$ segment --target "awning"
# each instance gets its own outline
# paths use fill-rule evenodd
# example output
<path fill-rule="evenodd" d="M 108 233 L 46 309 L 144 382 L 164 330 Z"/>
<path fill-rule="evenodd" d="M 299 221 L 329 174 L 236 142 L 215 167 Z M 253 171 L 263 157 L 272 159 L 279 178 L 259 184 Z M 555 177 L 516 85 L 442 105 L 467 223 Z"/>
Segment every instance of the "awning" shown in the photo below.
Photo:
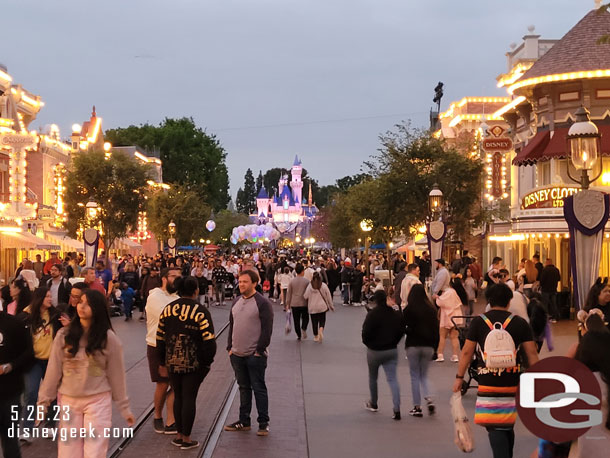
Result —
<path fill-rule="evenodd" d="M 45 231 L 45 235 L 49 240 L 59 244 L 63 251 L 67 251 L 84 252 L 84 243 L 72 238 L 68 237 L 66 232 Z"/>
<path fill-rule="evenodd" d="M 2 248 L 32 249 L 35 250 L 61 250 L 60 246 L 44 239 L 36 236 L 28 232 L 15 233 L 11 232 L 2 233 Z"/>
<path fill-rule="evenodd" d="M 550 139 L 550 132 L 547 130 L 543 131 L 539 131 L 517 155 L 513 160 L 512 164 L 520 166 L 525 165 L 531 165 L 538 161 L 544 154 L 545 149 L 549 143 Z"/>
<path fill-rule="evenodd" d="M 204 252 L 208 253 L 212 253 L 217 251 L 221 248 L 218 246 L 213 244 L 209 244 L 204 247 Z"/>

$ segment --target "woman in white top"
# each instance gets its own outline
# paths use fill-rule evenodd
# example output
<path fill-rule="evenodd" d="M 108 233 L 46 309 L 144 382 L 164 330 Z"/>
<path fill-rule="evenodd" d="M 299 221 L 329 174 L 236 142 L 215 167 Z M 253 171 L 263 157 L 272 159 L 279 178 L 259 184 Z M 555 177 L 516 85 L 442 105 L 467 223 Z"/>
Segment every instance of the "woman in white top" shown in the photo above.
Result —
<path fill-rule="evenodd" d="M 464 273 L 465 277 L 464 282 L 464 288 L 466 292 L 468 300 L 468 304 L 467 309 L 465 314 L 469 315 L 473 315 L 473 309 L 474 303 L 476 299 L 476 292 L 477 290 L 476 283 L 472 276 L 472 272 L 470 267 L 466 267 Z"/>
<path fill-rule="evenodd" d="M 326 318 L 326 313 L 329 309 L 334 311 L 330 291 L 328 287 L 322 280 L 319 272 L 314 272 L 311 282 L 307 287 L 303 297 L 308 301 L 308 309 L 311 319 L 315 342 L 322 342 Z"/>
<path fill-rule="evenodd" d="M 277 284 L 279 285 L 281 293 L 281 305 L 284 305 L 286 302 L 286 298 L 287 292 L 292 276 L 290 273 L 290 267 L 284 267 L 283 272 L 278 275 Z"/>
<path fill-rule="evenodd" d="M 440 296 L 434 294 L 433 299 L 436 299 L 436 304 L 440 309 L 440 331 L 439 346 L 437 350 L 437 362 L 444 362 L 444 357 L 443 353 L 445 345 L 445 341 L 448 336 L 451 341 L 453 353 L 451 359 L 452 362 L 459 362 L 458 354 L 460 353 L 458 335 L 458 331 L 451 320 L 451 318 L 462 315 L 462 301 L 453 287 L 449 287 L 443 291 Z M 462 324 L 456 320 L 456 325 Z M 454 279 L 451 283 L 453 286 Z"/>

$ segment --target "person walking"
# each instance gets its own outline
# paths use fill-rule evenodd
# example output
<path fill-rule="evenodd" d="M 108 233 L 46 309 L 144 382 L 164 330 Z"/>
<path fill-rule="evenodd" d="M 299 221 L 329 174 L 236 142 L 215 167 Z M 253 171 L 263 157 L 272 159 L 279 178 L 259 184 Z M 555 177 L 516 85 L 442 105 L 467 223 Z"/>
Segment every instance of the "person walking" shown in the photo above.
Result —
<path fill-rule="evenodd" d="M 343 290 L 343 305 L 347 306 L 351 304 L 353 295 L 352 291 L 352 287 L 354 272 L 351 262 L 351 260 L 348 256 L 344 261 L 343 267 L 340 273 L 340 279 Z"/>
<path fill-rule="evenodd" d="M 340 287 L 341 280 L 340 277 L 340 273 L 334 260 L 330 259 L 329 260 L 326 265 L 326 272 L 328 280 L 328 284 L 329 290 L 331 294 L 331 297 L 334 296 L 334 293 L 337 288 Z"/>
<path fill-rule="evenodd" d="M 364 321 L 362 329 L 362 341 L 367 348 L 367 362 L 368 366 L 370 399 L 365 404 L 366 409 L 373 412 L 378 412 L 378 377 L 379 367 L 382 366 L 392 393 L 393 407 L 393 420 L 401 420 L 400 403 L 400 390 L 396 374 L 398 361 L 397 345 L 404 334 L 404 326 L 401 313 L 388 304 L 385 291 L 378 291 L 373 294 L 373 301 L 376 305 L 367 315 Z"/>
<path fill-rule="evenodd" d="M 444 362 L 444 353 L 445 341 L 448 336 L 451 341 L 453 353 L 451 359 L 452 362 L 458 362 L 458 355 L 460 350 L 458 336 L 458 331 L 451 319 L 462 314 L 462 301 L 454 288 L 451 285 L 442 291 L 440 296 L 435 294 L 432 298 L 436 300 L 436 304 L 440 309 L 440 336 L 436 362 Z M 456 324 L 462 324 L 456 321 Z"/>
<path fill-rule="evenodd" d="M 286 304 L 286 298 L 288 290 L 292 276 L 290 273 L 290 269 L 287 265 L 277 277 L 278 277 L 277 283 L 280 290 L 280 304 L 285 307 Z"/>
<path fill-rule="evenodd" d="M 296 277 L 291 280 L 287 290 L 285 310 L 291 310 L 294 323 L 294 330 L 297 336 L 297 340 L 307 339 L 307 329 L 309 322 L 309 317 L 307 301 L 305 294 L 309 282 L 304 276 L 304 268 L 302 264 L 298 263 L 295 267 Z"/>
<path fill-rule="evenodd" d="M 56 307 L 60 304 L 68 304 L 70 293 L 72 286 L 68 278 L 64 276 L 64 268 L 62 264 L 56 264 L 50 268 L 50 277 L 46 283 L 46 287 L 50 289 L 52 305 Z"/>
<path fill-rule="evenodd" d="M 240 394 L 239 420 L 223 427 L 225 431 L 247 431 L 251 429 L 252 394 L 254 393 L 258 415 L 257 419 L 259 426 L 257 435 L 266 437 L 269 433 L 268 390 L 265 381 L 265 373 L 268 355 L 267 348 L 270 344 L 273 328 L 273 309 L 268 299 L 256 291 L 255 287 L 259 280 L 257 273 L 246 269 L 239 274 L 239 288 L 241 295 L 234 301 L 230 311 L 229 320 L 227 349 L 239 388 Z"/>
<path fill-rule="evenodd" d="M 555 323 L 560 318 L 557 306 L 557 288 L 558 284 L 561 280 L 561 275 L 559 269 L 553 265 L 552 259 L 548 258 L 545 261 L 545 265 L 540 275 L 540 287 L 543 303 L 550 318 L 550 323 Z"/>
<path fill-rule="evenodd" d="M 69 416 L 61 416 L 59 425 L 61 429 L 83 428 L 101 431 L 112 426 L 112 400 L 114 399 L 121 414 L 129 427 L 135 425 L 135 418 L 130 409 L 127 394 L 122 344 L 112 329 L 108 312 L 105 296 L 97 291 L 89 289 L 84 292 L 78 305 L 78 313 L 67 328 L 61 328 L 53 342 L 46 373 L 38 395 L 38 405 L 47 408 L 56 397 L 62 412 L 69 408 Z M 70 438 L 65 441 L 58 441 L 58 458 L 82 457 L 101 458 L 106 456 L 110 439 L 101 435 L 94 438 Z"/>
<path fill-rule="evenodd" d="M 322 342 L 324 335 L 324 331 L 326 320 L 326 312 L 330 310 L 334 311 L 331 294 L 327 285 L 322 281 L 322 277 L 319 272 L 314 272 L 311 283 L 307 287 L 304 296 L 307 302 L 308 311 L 311 317 L 312 327 L 315 342 Z"/>
<path fill-rule="evenodd" d="M 395 274 L 393 286 L 394 293 L 393 298 L 396 305 L 401 306 L 402 301 L 400 296 L 401 292 L 402 282 L 407 274 L 407 263 L 401 262 L 395 267 L 399 270 Z"/>
<path fill-rule="evenodd" d="M 0 443 L 4 457 L 21 458 L 18 436 L 9 434 L 9 430 L 16 430 L 19 425 L 19 415 L 15 418 L 15 410 L 19 413 L 23 412 L 21 400 L 24 389 L 24 374 L 34 361 L 34 355 L 31 336 L 21 320 L 7 313 L 3 310 L 0 314 L 0 334 L 2 341 L 0 347 Z"/>
<path fill-rule="evenodd" d="M 423 285 L 419 284 L 414 284 L 410 291 L 403 313 L 406 335 L 405 346 L 410 369 L 411 387 L 414 407 L 408 414 L 417 417 L 423 417 L 421 400 L 422 394 L 427 404 L 428 413 L 432 415 L 435 411 L 435 407 L 429 386 L 428 373 L 429 364 L 439 343 L 439 323 L 435 307 L 429 300 Z"/>
<path fill-rule="evenodd" d="M 407 306 L 408 297 L 410 293 L 412 287 L 417 284 L 422 284 L 419 278 L 420 274 L 420 268 L 418 264 L 412 263 L 407 266 L 407 273 L 402 282 L 400 289 L 400 303 L 396 303 L 403 309 Z"/>
<path fill-rule="evenodd" d="M 174 401 L 174 391 L 169 389 L 169 379 L 167 375 L 161 374 L 160 367 L 162 362 L 159 358 L 156 348 L 157 343 L 156 339 L 160 315 L 168 304 L 179 298 L 174 283 L 181 275 L 181 268 L 165 268 L 161 273 L 162 284 L 160 288 L 156 288 L 150 291 L 146 305 L 146 331 L 147 357 L 151 381 L 156 384 L 154 396 L 154 413 L 153 426 L 156 433 L 163 434 L 177 434 L 173 407 Z M 165 403 L 167 407 L 167 423 L 163 423 L 163 409 Z"/>
<path fill-rule="evenodd" d="M 487 337 L 495 323 L 505 323 L 504 328 L 513 340 L 516 349 L 522 348 L 516 355 L 516 366 L 507 368 L 499 368 L 487 367 L 482 361 L 477 369 L 479 384 L 474 419 L 474 423 L 484 426 L 487 430 L 493 458 L 512 458 L 515 438 L 513 430 L 517 415 L 515 398 L 519 381 L 520 374 L 525 367 L 530 367 L 538 361 L 538 355 L 528 323 L 520 317 L 507 312 L 513 293 L 506 284 L 498 284 L 490 287 L 486 296 L 492 308 L 483 315 L 475 317 L 470 324 L 462 351 L 452 392 L 460 392 L 467 368 L 471 363 L 477 344 L 484 350 Z"/>
<path fill-rule="evenodd" d="M 440 258 L 435 261 L 436 265 L 436 272 L 430 288 L 431 296 L 438 295 L 443 291 L 449 287 L 451 277 L 450 276 L 449 272 L 445 266 L 446 262 L 443 258 Z"/>
<path fill-rule="evenodd" d="M 34 362 L 25 375 L 25 405 L 28 412 L 35 410 L 40 384 L 45 375 L 50 355 L 54 337 L 62 326 L 59 319 L 60 313 L 52 304 L 51 291 L 45 287 L 39 287 L 34 291 L 32 302 L 19 316 L 29 331 L 34 352 Z M 34 418 L 27 414 L 23 427 L 31 430 L 34 426 Z M 28 439 L 23 439 L 27 442 L 32 442 Z"/>
<path fill-rule="evenodd" d="M 210 311 L 199 303 L 199 283 L 195 277 L 176 278 L 174 285 L 180 297 L 167 305 L 161 314 L 156 337 L 158 358 L 161 363 L 159 369 L 161 375 L 169 377 L 174 396 L 174 416 L 176 425 L 177 437 L 171 441 L 172 445 L 178 446 L 183 450 L 199 447 L 199 442 L 190 438 L 196 413 L 196 401 L 199 387 L 210 370 L 216 351 L 216 344 L 212 319 Z"/>
<path fill-rule="evenodd" d="M 220 258 L 215 261 L 215 266 L 213 270 L 212 277 L 212 281 L 214 288 L 216 299 L 216 306 L 224 306 L 225 296 L 225 286 L 228 280 L 227 270 L 222 266 L 222 262 Z"/>

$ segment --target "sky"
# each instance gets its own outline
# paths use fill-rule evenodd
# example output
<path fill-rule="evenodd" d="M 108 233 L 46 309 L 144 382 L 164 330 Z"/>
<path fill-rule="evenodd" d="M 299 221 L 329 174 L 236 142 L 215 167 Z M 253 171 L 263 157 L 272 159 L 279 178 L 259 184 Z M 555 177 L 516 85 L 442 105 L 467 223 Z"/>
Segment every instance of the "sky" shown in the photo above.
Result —
<path fill-rule="evenodd" d="M 446 89 L 441 109 L 465 96 L 506 95 L 496 87 L 496 77 L 507 70 L 505 54 L 512 42 L 519 44 L 531 24 L 542 38 L 560 38 L 594 6 L 594 0 L 515 0 L 508 2 L 477 0 L 101 0 L 3 0 L 3 43 L 0 62 L 7 66 L 14 83 L 42 97 L 45 105 L 30 129 L 55 122 L 67 138 L 73 124 L 87 120 L 94 104 L 105 129 L 145 123 L 159 124 L 165 117 L 192 117 L 199 126 L 217 137 L 226 150 L 232 197 L 242 184 L 246 169 L 265 170 L 274 167 L 290 167 L 297 153 L 311 176 L 323 184 L 332 184 L 335 179 L 360 172 L 361 163 L 377 152 L 380 135 L 406 119 L 415 126 L 427 127 L 435 84 L 443 80 Z"/>

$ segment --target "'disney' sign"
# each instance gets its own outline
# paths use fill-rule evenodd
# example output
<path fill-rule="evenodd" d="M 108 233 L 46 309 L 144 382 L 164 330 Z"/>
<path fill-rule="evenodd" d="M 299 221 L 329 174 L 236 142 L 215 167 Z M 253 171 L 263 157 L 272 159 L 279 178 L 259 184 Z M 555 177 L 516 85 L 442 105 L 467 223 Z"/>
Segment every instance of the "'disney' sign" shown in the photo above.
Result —
<path fill-rule="evenodd" d="M 558 208 L 563 207 L 563 199 L 576 193 L 580 190 L 580 188 L 563 186 L 555 186 L 557 187 L 542 188 L 534 191 L 524 196 L 522 200 L 521 209 L 553 208 Z"/>
<path fill-rule="evenodd" d="M 0 147 L 9 147 L 13 149 L 23 149 L 35 146 L 38 141 L 37 136 L 28 134 L 10 133 L 4 133 L 0 135 Z"/>

